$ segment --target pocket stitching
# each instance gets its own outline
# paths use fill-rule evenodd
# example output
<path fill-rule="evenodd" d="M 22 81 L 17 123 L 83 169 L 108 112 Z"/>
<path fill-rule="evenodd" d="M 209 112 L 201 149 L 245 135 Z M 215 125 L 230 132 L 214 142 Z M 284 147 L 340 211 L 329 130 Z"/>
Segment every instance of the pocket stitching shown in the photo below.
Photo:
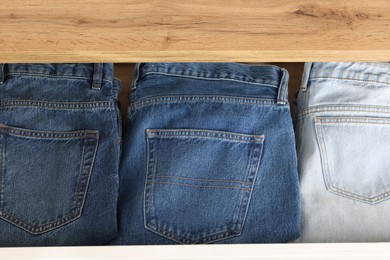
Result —
<path fill-rule="evenodd" d="M 370 204 L 376 204 L 385 200 L 389 199 L 390 195 L 390 191 L 387 191 L 378 195 L 374 197 L 368 197 L 364 195 L 352 192 L 339 188 L 334 185 L 330 176 L 330 172 L 328 167 L 328 163 L 326 147 L 323 133 L 319 126 L 321 126 L 324 124 L 330 124 L 349 123 L 354 124 L 367 123 L 371 124 L 366 120 L 373 120 L 373 124 L 382 124 L 381 119 L 372 118 L 368 117 L 360 117 L 352 118 L 352 121 L 345 117 L 340 117 L 334 120 L 331 118 L 327 120 L 333 121 L 335 122 L 326 122 L 326 118 L 317 116 L 315 119 L 315 130 L 320 150 L 320 154 L 322 162 L 322 170 L 323 176 L 327 190 L 337 195 L 350 199 Z M 384 123 L 389 125 L 390 123 Z"/>
<path fill-rule="evenodd" d="M 252 186 L 249 190 L 242 187 L 249 181 L 240 182 L 242 183 L 241 188 L 242 192 L 239 207 L 240 209 L 238 213 L 237 220 L 232 222 L 234 226 L 239 226 L 239 231 L 237 231 L 235 227 L 234 230 L 223 231 L 206 236 L 197 240 L 189 239 L 178 237 L 172 232 L 159 227 L 152 223 L 154 218 L 150 218 L 148 224 L 147 217 L 153 210 L 153 216 L 155 215 L 151 200 L 153 199 L 152 195 L 155 182 L 149 182 L 145 181 L 144 196 L 144 209 L 146 210 L 144 216 L 144 227 L 152 232 L 179 243 L 210 243 L 233 237 L 239 236 L 242 232 L 247 213 L 249 209 L 249 205 L 243 207 L 243 204 L 249 204 L 260 165 L 264 136 L 253 136 L 236 134 L 244 137 L 246 142 L 254 144 L 256 145 L 251 148 L 251 154 L 248 160 L 248 166 L 246 170 L 247 174 L 246 174 L 245 180 L 253 176 Z M 148 161 L 146 173 L 146 180 L 155 177 L 157 156 L 157 149 L 155 139 L 167 137 L 167 136 L 176 138 L 187 137 L 184 132 L 199 132 L 203 130 L 185 130 L 147 129 L 146 133 L 147 137 L 147 161 Z M 190 137 L 211 139 L 207 136 L 201 135 L 199 136 L 188 136 Z M 221 137 L 212 139 L 219 140 L 231 140 L 231 138 Z M 204 130 L 210 133 L 218 132 L 217 134 L 224 133 L 220 131 Z M 245 203 L 244 199 L 246 191 L 250 191 L 247 199 Z M 153 140 L 153 152 L 150 151 L 150 141 Z M 180 135 L 169 135 L 170 132 L 175 132 Z M 150 161 L 150 154 L 153 153 L 153 162 Z M 257 150 L 259 150 L 258 156 L 253 155 Z M 159 135 L 159 131 L 164 132 L 164 135 Z M 243 215 L 242 208 L 246 208 L 246 209 Z M 149 167 L 151 163 L 153 167 Z M 233 139 L 234 141 L 238 139 Z"/>
<path fill-rule="evenodd" d="M 178 237 L 172 232 L 161 228 L 150 222 L 152 222 L 154 218 L 151 218 L 149 222 L 146 220 L 147 214 L 144 214 L 144 227 L 149 230 L 168 239 L 170 239 L 178 243 L 184 244 L 193 242 L 192 240 Z M 150 138 L 147 138 L 147 160 L 152 163 L 147 165 L 147 174 L 151 173 L 152 174 L 156 173 L 156 169 L 157 153 L 157 146 L 155 140 L 156 136 L 150 136 Z M 155 215 L 154 211 L 153 200 L 153 193 L 154 185 L 146 185 L 149 183 L 145 182 L 145 189 L 144 195 L 146 199 L 144 201 L 144 208 L 149 212 L 148 215 L 152 214 L 153 216 Z M 195 243 L 210 243 L 210 241 L 216 241 L 224 239 L 231 237 L 237 236 L 240 234 L 232 234 L 231 235 L 232 231 L 222 231 L 224 232 L 215 233 L 203 238 Z M 150 140 L 153 140 L 153 152 L 150 152 Z M 150 154 L 154 153 L 153 154 L 153 161 L 150 160 Z M 217 240 L 212 238 L 216 236 L 220 236 Z M 149 165 L 152 164 L 152 167 Z M 145 205 L 148 204 L 148 206 Z"/>
<path fill-rule="evenodd" d="M 186 184 L 179 183 L 173 182 L 148 182 L 145 184 L 169 184 L 181 186 L 195 187 L 204 188 L 215 188 L 232 189 L 250 190 L 252 190 L 249 188 L 241 187 L 225 186 L 216 186 L 204 185 Z"/>
<path fill-rule="evenodd" d="M 5 139 L 4 133 L 1 133 L 0 131 L 0 157 L 1 161 L 0 162 L 0 216 L 2 215 L 3 209 L 3 204 L 4 206 L 3 199 L 4 181 L 4 175 L 5 157 L 5 147 L 4 143 Z"/>
<path fill-rule="evenodd" d="M 249 195 L 247 198 L 247 204 L 250 203 L 253 192 L 253 188 L 259 171 L 260 164 L 264 142 L 264 139 L 263 139 L 260 146 L 258 147 L 257 145 L 252 149 L 254 150 L 253 152 L 254 154 L 258 148 L 259 151 L 258 159 L 257 157 L 256 157 L 252 159 L 253 161 L 253 167 L 254 165 L 253 173 L 251 174 L 249 170 L 247 175 L 248 175 L 246 179 L 247 181 L 253 174 L 253 179 Z M 242 233 L 242 231 L 246 221 L 247 213 L 249 210 L 249 205 L 245 206 L 242 205 L 243 201 L 242 202 L 240 206 L 246 208 L 243 218 L 240 225 L 241 225 L 241 229 L 239 233 L 240 236 Z M 243 200 L 244 198 L 244 193 L 243 191 L 242 198 Z"/>
<path fill-rule="evenodd" d="M 94 143 L 92 142 L 93 138 L 89 137 L 85 137 L 84 141 L 85 143 L 83 150 L 88 147 L 88 142 L 91 142 L 89 148 L 91 148 L 92 156 L 90 159 L 90 162 L 85 162 L 88 151 L 83 153 L 83 165 L 87 165 L 85 166 L 80 168 L 80 177 L 79 177 L 77 189 L 75 190 L 75 194 L 80 193 L 82 193 L 78 202 L 74 203 L 77 205 L 75 206 L 79 208 L 79 216 L 81 216 L 89 186 L 90 179 L 92 174 L 92 171 L 93 167 L 99 140 L 98 135 L 96 137 L 96 142 Z M 87 170 L 87 173 L 83 174 L 82 173 L 83 170 Z M 82 180 L 86 178 L 86 180 L 85 181 Z M 81 184 L 81 188 L 80 189 L 80 184 Z M 84 182 L 86 184 L 82 184 Z M 77 199 L 76 197 L 75 202 Z M 77 197 L 77 195 L 74 196 Z M 85 167 L 88 166 L 90 167 Z M 83 169 L 86 168 L 88 169 Z"/>
<path fill-rule="evenodd" d="M 98 143 L 98 131 L 76 131 L 71 133 L 61 132 L 54 132 L 48 137 L 42 139 L 53 138 L 57 139 L 56 136 L 60 136 L 59 138 L 66 138 L 61 136 L 65 134 L 69 134 L 68 139 L 84 139 L 84 143 L 82 153 L 81 175 L 79 180 L 73 198 L 74 202 L 73 203 L 77 209 L 71 209 L 70 213 L 55 220 L 39 225 L 34 225 L 23 219 L 5 211 L 3 207 L 4 203 L 3 198 L 4 183 L 5 147 L 4 142 L 7 135 L 14 136 L 16 135 L 19 139 L 25 135 L 14 134 L 12 129 L 21 130 L 21 133 L 26 133 L 30 138 L 28 132 L 36 131 L 39 135 L 38 130 L 32 130 L 26 129 L 26 132 L 22 129 L 0 125 L 1 131 L 3 136 L 0 140 L 2 145 L 2 167 L 0 168 L 1 172 L 1 205 L 0 218 L 34 235 L 39 235 L 61 227 L 79 218 L 81 215 L 85 200 L 94 161 L 96 154 Z M 86 174 L 82 174 L 83 168 L 88 168 L 87 174 L 88 176 L 88 180 L 86 184 L 85 191 L 80 206 L 76 206 L 81 202 L 77 202 L 77 194 L 81 179 Z M 87 139 L 95 140 L 89 144 L 90 148 L 92 148 L 92 156 L 90 166 L 86 165 L 85 158 L 88 154 L 84 152 L 87 146 Z M 41 131 L 40 134 L 51 134 L 47 131 Z M 30 136 L 33 138 L 40 138 L 35 136 Z M 13 134 L 9 134 L 10 131 Z"/>
<path fill-rule="evenodd" d="M 148 176 L 148 179 L 166 178 L 174 178 L 190 180 L 198 181 L 213 182 L 225 182 L 229 183 L 250 184 L 250 182 L 237 181 L 233 180 L 226 180 L 210 179 L 192 178 L 177 176 L 169 176 L 161 175 L 158 175 L 154 176 Z"/>

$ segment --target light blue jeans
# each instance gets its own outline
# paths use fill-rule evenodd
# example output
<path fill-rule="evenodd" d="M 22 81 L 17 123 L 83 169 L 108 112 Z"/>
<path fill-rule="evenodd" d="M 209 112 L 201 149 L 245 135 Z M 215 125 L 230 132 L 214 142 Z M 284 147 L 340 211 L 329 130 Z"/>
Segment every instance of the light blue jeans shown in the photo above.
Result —
<path fill-rule="evenodd" d="M 112 244 L 233 243 L 285 242 L 299 237 L 300 210 L 295 146 L 292 122 L 287 96 L 288 72 L 275 66 L 251 66 L 229 63 L 152 63 L 139 65 L 136 70 L 136 77 L 130 96 L 129 124 L 124 144 L 120 170 L 119 237 Z"/>
<path fill-rule="evenodd" d="M 390 140 L 390 63 L 308 63 L 305 67 L 302 86 L 297 97 L 298 112 L 296 131 L 301 192 L 302 212 L 302 228 L 300 242 L 347 242 L 370 241 L 390 241 Z"/>

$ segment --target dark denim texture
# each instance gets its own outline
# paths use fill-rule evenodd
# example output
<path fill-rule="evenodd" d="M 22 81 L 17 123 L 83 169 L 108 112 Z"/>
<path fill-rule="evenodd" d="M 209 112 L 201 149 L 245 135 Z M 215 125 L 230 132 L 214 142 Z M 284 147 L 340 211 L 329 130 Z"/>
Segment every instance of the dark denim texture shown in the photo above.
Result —
<path fill-rule="evenodd" d="M 117 235 L 116 209 L 118 193 L 118 171 L 120 151 L 121 122 L 117 100 L 120 87 L 119 82 L 113 79 L 113 64 L 7 64 L 0 67 L 0 246 L 98 245 L 107 243 Z"/>
<path fill-rule="evenodd" d="M 288 72 L 275 66 L 252 66 L 230 63 L 153 63 L 138 65 L 130 96 L 129 123 L 124 143 L 120 169 L 119 236 L 111 244 L 238 243 L 286 242 L 299 237 L 300 211 L 297 166 L 293 128 L 287 96 Z"/>

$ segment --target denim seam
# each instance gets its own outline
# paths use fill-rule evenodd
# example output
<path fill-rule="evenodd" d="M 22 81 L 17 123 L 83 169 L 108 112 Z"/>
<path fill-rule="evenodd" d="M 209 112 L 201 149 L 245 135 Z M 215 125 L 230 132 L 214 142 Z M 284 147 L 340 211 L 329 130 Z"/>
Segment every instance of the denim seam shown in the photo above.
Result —
<path fill-rule="evenodd" d="M 241 234 L 245 224 L 247 215 L 249 209 L 249 205 L 251 201 L 251 198 L 253 193 L 254 185 L 256 181 L 258 175 L 262 153 L 264 143 L 262 142 L 255 145 L 254 152 L 255 154 L 257 149 L 259 154 L 254 159 L 253 164 L 251 167 L 251 174 L 248 175 L 248 177 L 252 177 L 253 178 L 252 185 L 251 190 L 250 188 L 249 196 L 248 196 L 245 208 L 246 208 L 241 225 L 241 229 L 240 234 Z"/>
<path fill-rule="evenodd" d="M 82 200 L 79 207 L 80 208 L 79 211 L 80 216 L 81 216 L 84 206 L 87 195 L 88 189 L 89 189 L 90 181 L 94 164 L 98 147 L 99 143 L 99 137 L 98 135 L 94 138 L 96 138 L 95 142 L 92 142 L 93 139 L 89 137 L 87 139 L 86 137 L 86 142 L 91 142 L 90 147 L 91 149 L 93 146 L 92 156 L 89 163 L 86 165 L 89 165 L 88 170 L 88 174 L 84 174 L 81 178 L 87 176 L 87 179 L 85 184 L 85 188 L 83 188 L 84 192 L 80 191 L 82 193 Z"/>
<path fill-rule="evenodd" d="M 345 190 L 338 188 L 333 185 L 331 185 L 329 190 L 336 194 L 343 196 L 343 197 L 351 199 L 369 204 L 376 204 L 386 200 L 389 199 L 390 195 L 390 191 L 383 193 L 377 196 L 371 198 L 364 196 Z"/>
<path fill-rule="evenodd" d="M 78 178 L 77 186 L 75 190 L 76 192 L 74 193 L 77 193 L 79 189 L 81 180 L 83 173 L 83 166 L 85 163 L 85 149 L 87 145 L 87 141 L 85 138 L 84 141 L 82 152 L 81 162 L 80 166 L 81 165 Z M 73 198 L 74 210 L 77 211 L 77 208 L 79 203 L 77 202 L 77 198 L 74 194 Z"/>
<path fill-rule="evenodd" d="M 178 74 L 170 73 L 158 72 L 152 71 L 154 72 L 147 72 L 142 74 L 142 77 L 144 77 L 151 74 L 162 75 L 176 77 L 185 78 L 198 79 L 202 80 L 219 81 L 232 81 L 247 84 L 263 86 L 270 87 L 277 89 L 278 87 L 277 85 L 269 84 L 270 83 L 253 82 L 242 80 L 227 78 L 213 78 L 198 76 L 194 76 Z"/>
<path fill-rule="evenodd" d="M 60 75 L 56 76 L 56 75 L 45 74 L 35 73 L 30 73 L 25 71 L 21 71 L 17 73 L 6 73 L 5 76 L 34 76 L 52 78 L 62 78 L 67 80 L 71 79 L 69 80 L 93 80 L 93 78 L 91 77 L 86 77 L 74 75 L 70 74 L 71 75 Z M 106 79 L 103 79 L 101 80 L 110 83 L 112 86 L 113 82 L 110 80 Z"/>
<path fill-rule="evenodd" d="M 227 141 L 238 142 L 242 142 L 255 143 L 259 141 L 255 140 L 244 140 L 232 138 L 223 138 L 204 136 L 177 136 L 173 135 L 171 136 L 163 136 L 165 137 L 160 136 L 157 138 L 162 139 L 176 138 L 178 139 L 182 138 L 193 139 L 206 139 L 220 141 Z"/>
<path fill-rule="evenodd" d="M 20 100 L 15 100 L 11 101 L 6 101 L 0 102 L 0 109 L 4 107 L 40 107 L 44 108 L 63 109 L 83 109 L 92 108 L 90 109 L 97 108 L 110 108 L 114 107 L 113 102 L 109 101 L 86 102 L 56 102 L 42 101 Z"/>
<path fill-rule="evenodd" d="M 245 194 L 246 196 L 244 189 L 241 193 L 240 204 L 238 208 L 238 212 L 236 222 L 233 217 L 233 223 L 235 223 L 239 226 L 239 230 L 235 232 L 237 233 L 236 235 L 238 236 L 242 234 L 243 226 L 244 221 L 245 223 L 246 212 L 244 202 Z M 257 159 L 254 156 L 255 152 L 255 148 L 256 147 L 252 148 L 249 156 L 248 161 L 245 178 L 245 181 L 248 181 L 247 180 L 250 175 L 253 161 Z M 244 216 L 242 216 L 241 217 L 243 209 L 245 212 Z M 249 192 L 249 196 L 250 198 L 250 194 L 253 192 Z M 253 182 L 252 184 L 252 189 L 253 187 Z M 244 218 L 244 219 L 241 218 L 245 217 Z M 240 223 L 241 221 L 241 225 Z"/>
<path fill-rule="evenodd" d="M 76 194 L 74 194 L 73 203 L 80 207 L 72 210 L 67 214 L 61 217 L 46 223 L 38 226 L 30 223 L 27 221 L 8 212 L 2 211 L 0 217 L 6 221 L 15 225 L 31 234 L 35 235 L 39 235 L 53 230 L 63 226 L 79 218 L 81 214 L 83 203 L 77 203 L 78 198 Z M 92 165 L 88 167 L 89 162 L 85 162 L 85 156 L 87 156 L 84 151 L 86 144 L 84 144 L 83 149 L 82 160 L 84 163 L 80 166 L 82 170 L 86 167 L 90 169 L 86 172 L 90 177 L 91 173 Z M 86 136 L 86 133 L 84 133 L 84 136 L 77 137 L 76 139 L 84 138 L 84 142 L 91 138 Z M 95 147 L 95 152 L 97 145 L 97 137 L 96 142 L 89 144 Z M 92 159 L 90 160 L 92 164 L 94 159 L 95 153 Z M 88 182 L 84 189 L 87 190 L 88 187 Z M 83 200 L 85 200 L 86 193 L 84 193 Z M 80 184 L 78 181 L 77 190 Z"/>
<path fill-rule="evenodd" d="M 225 231 L 211 234 L 208 236 L 204 238 L 197 240 L 194 244 L 208 243 L 215 242 L 238 236 L 239 235 L 235 234 L 231 235 L 231 230 L 227 231 Z M 189 244 L 192 240 L 177 238 L 177 236 L 171 232 L 160 228 L 154 225 L 149 225 L 156 230 L 155 232 L 160 235 L 164 237 L 174 241 L 181 244 Z M 220 237 L 215 239 L 209 238 L 210 237 L 217 237 L 215 236 Z"/>
<path fill-rule="evenodd" d="M 319 105 L 321 106 L 317 106 L 303 109 L 297 116 L 302 117 L 312 113 L 321 112 L 343 111 L 348 112 L 373 112 L 390 114 L 390 107 L 388 106 L 374 106 L 366 105 L 368 106 L 348 105 Z"/>
<path fill-rule="evenodd" d="M 252 197 L 251 196 L 259 165 L 261 153 L 261 148 L 258 156 L 253 156 L 257 151 L 257 144 L 262 147 L 263 135 L 256 143 L 251 153 L 248 163 L 247 173 L 245 179 L 253 177 L 253 180 L 249 182 L 252 184 L 250 189 L 242 187 L 248 182 L 241 182 L 242 184 L 240 189 L 242 190 L 239 208 L 239 212 L 236 221 L 233 220 L 233 228 L 229 230 L 210 234 L 197 240 L 189 239 L 175 235 L 174 233 L 158 226 L 147 220 L 146 213 L 144 216 L 145 228 L 157 234 L 179 243 L 209 243 L 232 237 L 239 236 L 241 233 L 248 209 L 249 199 L 247 199 L 244 203 L 245 192 L 249 189 L 249 198 Z M 159 177 L 155 175 L 157 160 L 157 149 L 155 140 L 161 136 L 154 134 L 160 130 L 156 130 L 146 129 L 147 143 L 147 177 L 145 183 L 145 194 L 144 207 L 150 213 L 152 211 L 150 201 L 152 195 L 147 193 L 153 193 L 152 189 L 155 184 L 168 184 L 188 186 L 203 187 L 207 188 L 211 187 L 214 188 L 214 186 L 208 186 L 192 185 L 168 182 L 149 182 L 148 179 L 154 179 Z M 150 152 L 150 142 L 153 138 L 153 152 Z M 192 132 L 190 131 L 184 131 L 180 130 L 177 132 L 181 133 Z M 151 153 L 153 153 L 153 160 L 151 163 L 150 156 Z M 223 186 L 215 186 L 215 188 L 226 188 Z M 246 212 L 241 217 L 243 209 Z M 153 168 L 153 175 L 149 170 Z M 238 188 L 240 187 L 225 187 L 227 188 Z M 147 207 L 146 203 L 150 203 Z M 246 206 L 242 206 L 245 202 Z M 153 167 L 149 164 L 153 164 Z"/>
<path fill-rule="evenodd" d="M 148 138 L 146 134 L 147 144 L 147 167 L 145 183 L 144 192 L 144 226 L 146 229 L 151 231 L 157 234 L 160 234 L 154 229 L 150 226 L 154 226 L 153 221 L 155 221 L 154 217 L 152 218 L 151 216 L 155 216 L 153 200 L 153 192 L 154 186 L 149 184 L 149 186 L 146 180 L 149 175 L 153 176 L 155 172 L 156 159 L 156 155 L 155 151 L 156 147 L 156 142 L 152 138 Z M 151 161 L 150 157 L 151 153 L 153 156 Z M 152 152 L 151 149 L 151 145 L 152 147 Z"/>
<path fill-rule="evenodd" d="M 130 107 L 133 112 L 143 107 L 157 104 L 166 103 L 190 103 L 188 102 L 194 103 L 198 102 L 221 103 L 225 103 L 247 105 L 276 105 L 276 99 L 256 98 L 250 98 L 222 96 L 200 96 L 194 95 L 192 96 L 165 96 L 146 98 L 135 101 Z"/>
<path fill-rule="evenodd" d="M 332 179 L 330 175 L 329 164 L 327 157 L 328 151 L 327 153 L 324 136 L 321 129 L 318 127 L 322 124 L 321 121 L 317 121 L 316 117 L 315 124 L 315 129 L 317 136 L 317 140 L 319 143 L 320 151 L 320 155 L 323 160 L 322 167 L 322 171 L 325 183 L 328 190 L 337 195 L 340 195 L 346 198 L 370 204 L 376 204 L 389 198 L 390 196 L 390 191 L 387 191 L 374 197 L 370 198 L 364 195 L 353 192 L 348 191 L 337 187 L 333 184 Z"/>
<path fill-rule="evenodd" d="M 99 131 L 93 130 L 84 130 L 68 132 L 60 131 L 49 131 L 35 130 L 25 129 L 14 127 L 9 126 L 2 124 L 0 124 L 0 132 L 7 133 L 8 135 L 25 136 L 30 136 L 34 138 L 34 137 L 46 139 L 45 138 L 55 139 L 59 138 L 78 139 L 81 137 L 96 136 L 97 136 L 98 132 Z"/>
<path fill-rule="evenodd" d="M 29 224 L 24 220 L 4 211 L 3 210 L 3 214 L 0 217 L 4 220 L 26 231 L 31 234 L 35 235 L 39 235 L 48 232 L 65 225 L 75 220 L 80 217 L 77 213 L 78 212 L 72 212 L 59 219 L 52 221 L 38 227 L 34 227 L 33 225 Z"/>
<path fill-rule="evenodd" d="M 231 183 L 248 184 L 250 184 L 250 182 L 237 181 L 233 180 L 225 180 L 209 179 L 191 178 L 176 176 L 165 176 L 160 175 L 156 176 L 152 176 L 148 177 L 149 179 L 166 178 L 174 178 L 190 180 L 199 181 L 203 181 L 208 182 L 206 181 L 213 182 L 220 182 L 225 183 L 223 182 Z"/>
<path fill-rule="evenodd" d="M 382 125 L 386 125 L 390 124 L 390 118 L 372 117 L 360 117 L 362 116 L 357 117 L 353 116 L 347 117 L 341 117 L 335 116 L 330 118 L 322 117 L 316 117 L 316 122 L 318 123 L 330 125 L 351 124 L 362 124 L 367 125 L 365 124 Z"/>
<path fill-rule="evenodd" d="M 330 185 L 331 182 L 328 169 L 328 165 L 326 148 L 324 144 L 324 142 L 322 132 L 318 127 L 318 123 L 317 125 L 315 120 L 315 131 L 317 139 L 317 141 L 319 145 L 319 149 L 321 160 L 321 164 L 323 179 L 325 183 L 327 190 L 332 190 Z"/>
<path fill-rule="evenodd" d="M 263 140 L 264 136 L 262 135 L 254 135 L 238 134 L 229 132 L 221 131 L 210 130 L 200 129 L 178 129 L 174 130 L 160 129 L 148 129 L 147 132 L 149 135 L 153 135 L 153 137 L 159 138 L 163 138 L 167 137 L 170 138 L 174 137 L 179 138 L 202 138 L 215 139 L 220 141 L 223 140 L 233 140 L 249 142 L 258 142 Z"/>
<path fill-rule="evenodd" d="M 390 83 L 389 82 L 385 82 L 373 80 L 368 80 L 360 79 L 348 78 L 330 77 L 324 76 L 326 77 L 310 77 L 309 80 L 319 80 L 324 79 L 322 80 L 330 79 L 337 80 L 350 81 L 354 81 L 370 83 L 382 84 L 386 85 L 390 85 Z"/>
<path fill-rule="evenodd" d="M 248 188 L 239 187 L 229 186 L 218 186 L 204 185 L 188 184 L 184 183 L 170 182 L 162 182 L 150 181 L 146 183 L 149 184 L 169 184 L 183 186 L 193 187 L 208 188 L 219 188 L 234 189 L 251 190 Z"/>
<path fill-rule="evenodd" d="M 146 181 L 149 175 L 150 169 L 150 163 L 151 165 L 150 158 L 150 144 L 149 137 L 148 139 L 145 132 L 146 140 L 146 157 L 147 155 L 146 162 L 146 167 L 145 178 L 143 200 L 143 216 L 144 228 L 148 230 L 149 230 L 148 224 L 149 226 L 149 222 L 147 219 L 150 214 L 150 203 L 148 203 L 149 197 L 150 196 L 149 193 L 150 188 Z"/>
<path fill-rule="evenodd" d="M 33 133 L 26 133 L 23 131 L 14 132 L 13 130 L 9 129 L 8 132 L 9 135 L 20 137 L 23 137 L 31 139 L 68 139 L 72 140 L 73 139 L 77 139 L 81 137 L 86 137 L 86 133 L 80 132 L 82 133 L 77 133 L 70 135 L 66 135 L 61 132 L 57 132 L 52 134 L 50 134 L 46 132 L 36 131 L 37 134 Z M 4 132 L 1 128 L 2 128 L 0 124 L 0 126 L 0 132 Z M 41 136 L 43 132 L 45 136 Z"/>
<path fill-rule="evenodd" d="M 5 138 L 6 133 L 2 134 L 0 132 L 0 216 L 4 215 L 3 214 L 3 210 L 4 200 L 3 202 L 4 196 L 4 178 L 5 160 Z"/>

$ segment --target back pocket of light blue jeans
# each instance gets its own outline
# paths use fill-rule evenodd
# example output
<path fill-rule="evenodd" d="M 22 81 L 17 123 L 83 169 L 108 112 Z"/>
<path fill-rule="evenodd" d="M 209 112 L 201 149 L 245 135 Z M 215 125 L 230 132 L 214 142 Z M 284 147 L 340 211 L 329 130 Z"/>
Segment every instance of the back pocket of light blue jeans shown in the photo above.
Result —
<path fill-rule="evenodd" d="M 0 125 L 0 192 L 1 196 L 0 205 L 0 218 L 19 227 L 28 232 L 35 235 L 44 233 L 64 225 L 80 217 L 85 200 L 98 141 L 98 131 L 87 131 L 57 132 L 30 130 Z"/>
<path fill-rule="evenodd" d="M 147 171 L 144 201 L 144 208 L 145 228 L 179 243 L 209 243 L 240 235 L 242 231 L 261 157 L 264 137 L 257 135 L 249 135 L 218 131 L 185 129 L 147 129 Z"/>
<path fill-rule="evenodd" d="M 323 175 L 326 187 L 329 191 L 338 195 L 361 202 L 372 204 L 378 203 L 389 198 L 390 194 L 390 176 L 389 172 L 390 166 L 389 153 L 390 141 L 390 118 L 366 117 L 316 117 L 315 122 L 316 133 L 320 151 Z"/>

